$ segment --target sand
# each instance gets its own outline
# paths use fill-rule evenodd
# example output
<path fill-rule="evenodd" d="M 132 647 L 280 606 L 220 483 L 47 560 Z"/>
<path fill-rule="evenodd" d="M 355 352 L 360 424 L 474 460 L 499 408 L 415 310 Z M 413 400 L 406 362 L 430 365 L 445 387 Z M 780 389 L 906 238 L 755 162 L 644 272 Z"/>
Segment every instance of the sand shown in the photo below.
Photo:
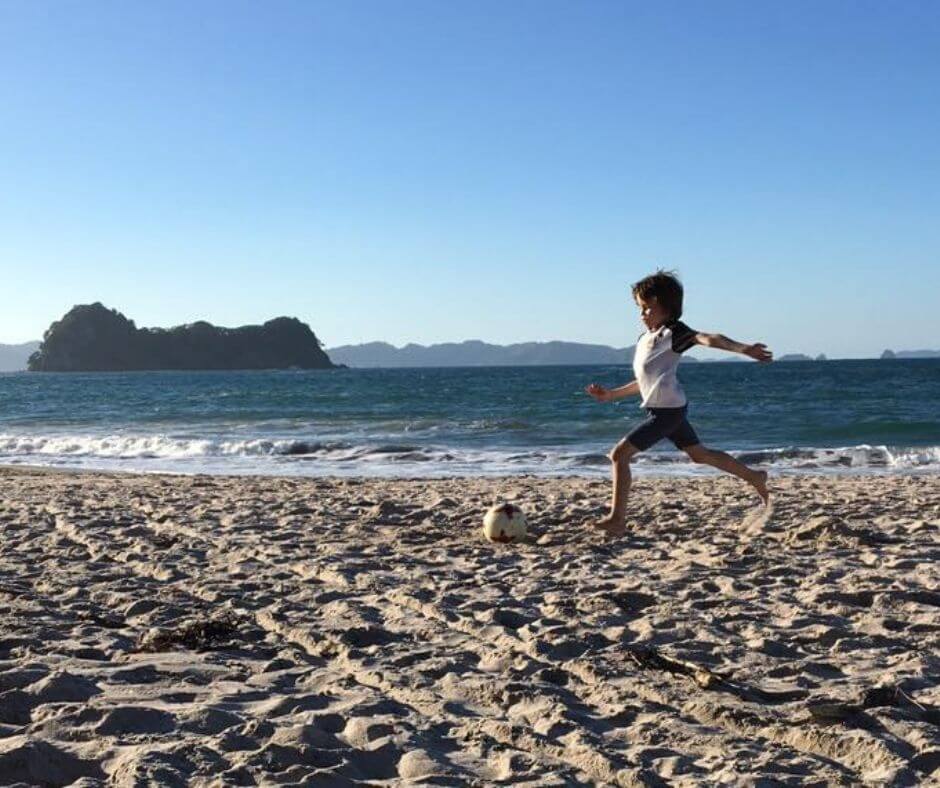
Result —
<path fill-rule="evenodd" d="M 940 783 L 940 480 L 937 476 L 775 478 L 775 507 L 766 519 L 753 516 L 754 500 L 743 485 L 725 476 L 677 480 L 638 478 L 631 503 L 628 536 L 613 541 L 583 524 L 606 510 L 608 483 L 581 479 L 354 480 L 116 475 L 0 469 L 0 783 L 40 785 L 675 785 L 906 785 Z M 521 504 L 530 518 L 531 542 L 511 545 L 485 543 L 479 529 L 483 510 L 497 498 Z"/>

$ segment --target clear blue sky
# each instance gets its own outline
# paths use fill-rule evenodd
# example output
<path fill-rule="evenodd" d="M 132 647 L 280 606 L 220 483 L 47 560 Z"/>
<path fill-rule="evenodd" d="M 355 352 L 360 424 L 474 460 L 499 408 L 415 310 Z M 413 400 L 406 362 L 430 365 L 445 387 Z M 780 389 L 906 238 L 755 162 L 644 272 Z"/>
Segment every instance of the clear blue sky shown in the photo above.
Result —
<path fill-rule="evenodd" d="M 863 357 L 890 348 L 940 347 L 940 2 L 567 2 L 533 1 L 127 2 L 0 0 L 0 280 L 3 284 L 0 343 L 33 339 L 73 304 L 101 300 L 147 327 L 202 319 L 233 326 L 287 314 L 307 320 L 328 346 L 381 339 L 397 344 L 478 338 L 495 342 L 554 339 L 629 344 L 639 331 L 627 285 L 658 265 L 679 270 L 687 286 L 686 320 L 695 327 L 768 342 L 776 350 Z"/>

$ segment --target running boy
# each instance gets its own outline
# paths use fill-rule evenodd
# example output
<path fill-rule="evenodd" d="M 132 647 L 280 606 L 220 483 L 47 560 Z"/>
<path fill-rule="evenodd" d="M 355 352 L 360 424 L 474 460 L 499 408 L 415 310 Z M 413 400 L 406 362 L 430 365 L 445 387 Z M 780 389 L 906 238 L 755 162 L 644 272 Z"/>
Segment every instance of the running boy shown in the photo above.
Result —
<path fill-rule="evenodd" d="M 647 329 L 636 344 L 633 365 L 635 380 L 618 388 L 607 389 L 593 382 L 585 390 L 598 401 L 605 402 L 639 394 L 649 416 L 614 447 L 608 455 L 612 462 L 613 490 L 610 514 L 595 525 L 613 535 L 622 535 L 625 531 L 626 506 L 631 483 L 630 463 L 633 456 L 667 437 L 696 463 L 708 464 L 739 477 L 752 485 L 766 505 L 769 499 L 766 472 L 749 468 L 724 452 L 710 449 L 702 445 L 687 418 L 687 399 L 677 379 L 676 372 L 682 353 L 697 344 L 743 354 L 762 362 L 771 362 L 772 355 L 763 344 L 741 344 L 722 335 L 696 332 L 680 321 L 683 304 L 683 287 L 673 273 L 659 271 L 633 284 L 632 293 L 641 313 L 641 319 Z"/>

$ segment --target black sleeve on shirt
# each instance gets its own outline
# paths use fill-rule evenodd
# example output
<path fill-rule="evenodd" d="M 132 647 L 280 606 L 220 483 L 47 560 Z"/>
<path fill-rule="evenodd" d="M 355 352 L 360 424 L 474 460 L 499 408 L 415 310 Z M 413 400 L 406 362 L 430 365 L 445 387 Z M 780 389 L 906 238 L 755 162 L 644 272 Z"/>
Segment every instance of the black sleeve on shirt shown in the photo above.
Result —
<path fill-rule="evenodd" d="M 690 328 L 681 321 L 677 321 L 671 326 L 672 336 L 672 350 L 680 354 L 688 350 L 696 344 L 696 337 L 698 332 Z"/>

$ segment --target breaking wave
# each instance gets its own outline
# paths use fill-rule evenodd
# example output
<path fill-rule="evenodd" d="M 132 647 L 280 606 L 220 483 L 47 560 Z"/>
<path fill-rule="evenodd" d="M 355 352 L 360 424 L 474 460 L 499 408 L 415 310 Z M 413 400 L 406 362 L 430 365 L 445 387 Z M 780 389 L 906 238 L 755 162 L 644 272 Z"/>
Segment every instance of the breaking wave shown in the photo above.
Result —
<path fill-rule="evenodd" d="M 80 434 L 0 434 L 0 463 L 112 469 L 135 471 L 173 471 L 187 473 L 254 473 L 261 474 L 412 475 L 416 476 L 532 474 L 543 475 L 607 475 L 610 460 L 594 447 L 518 447 L 490 446 L 477 448 L 376 441 L 322 441 L 301 438 L 231 437 L 195 437 L 160 434 L 118 434 L 102 435 Z M 832 448 L 792 447 L 741 450 L 730 452 L 744 462 L 787 472 L 848 473 L 861 472 L 888 473 L 914 470 L 940 471 L 940 446 L 906 447 L 860 445 Z M 653 451 L 639 455 L 634 462 L 640 472 L 675 475 L 693 475 L 709 471 L 691 463 L 683 453 L 672 451 Z"/>

